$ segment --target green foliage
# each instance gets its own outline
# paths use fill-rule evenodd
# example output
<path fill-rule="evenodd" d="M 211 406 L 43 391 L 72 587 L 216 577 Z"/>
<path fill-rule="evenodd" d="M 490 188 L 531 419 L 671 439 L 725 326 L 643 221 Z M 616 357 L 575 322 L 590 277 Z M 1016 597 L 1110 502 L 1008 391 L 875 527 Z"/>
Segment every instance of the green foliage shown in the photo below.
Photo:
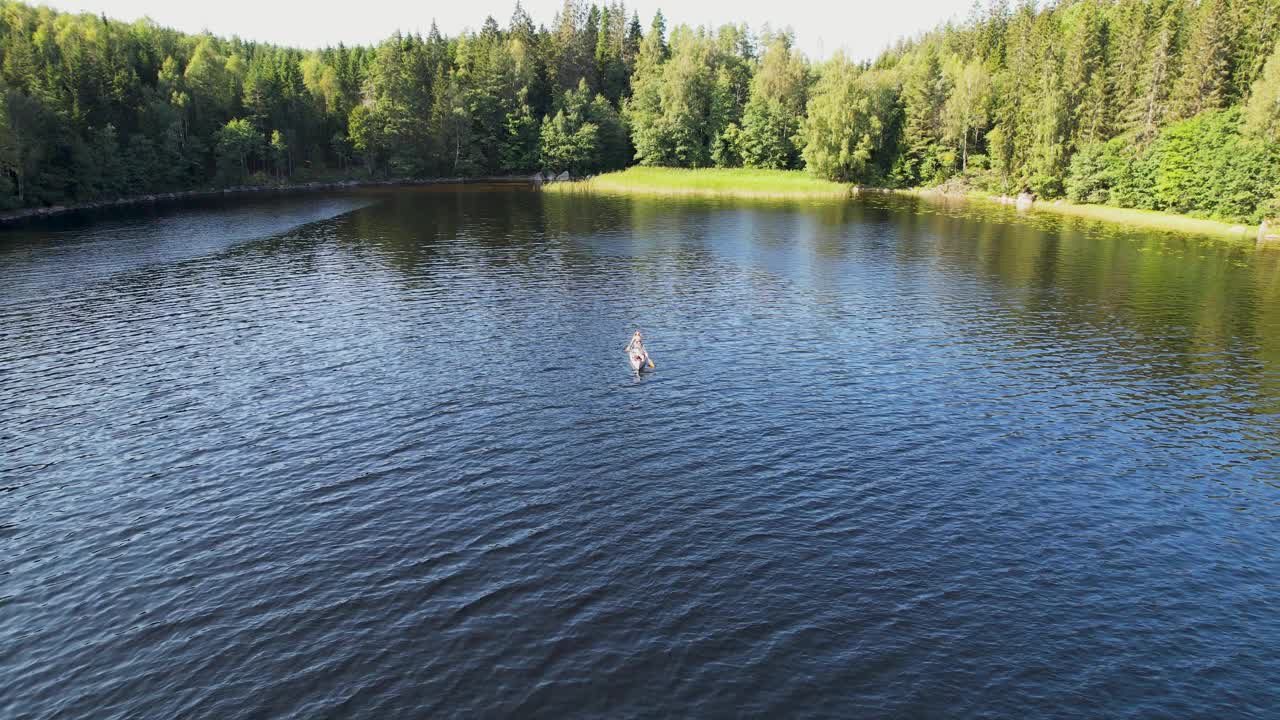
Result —
<path fill-rule="evenodd" d="M 807 115 L 802 132 L 805 144 L 803 157 L 810 173 L 835 181 L 871 184 L 882 180 L 892 158 L 891 131 L 898 125 L 897 84 L 891 75 L 879 70 L 864 71 L 838 54 L 824 69 L 807 105 Z"/>
<path fill-rule="evenodd" d="M 633 96 L 627 107 L 627 117 L 636 151 L 635 157 L 641 164 L 680 167 L 705 167 L 712 164 L 716 146 L 727 127 L 737 122 L 742 100 L 748 91 L 752 48 L 742 29 L 727 25 L 714 34 L 702 28 L 696 30 L 682 25 L 672 32 L 669 49 L 656 31 L 647 36 L 641 46 L 636 72 L 632 79 Z"/>
<path fill-rule="evenodd" d="M 129 24 L 0 1 L 0 207 L 18 207 L 248 181 L 252 176 L 303 177 L 314 171 L 412 177 L 521 173 L 553 168 L 588 174 L 627 166 L 801 168 L 828 180 L 897 186 L 960 182 L 999 192 L 1019 192 L 1242 220 L 1254 220 L 1274 202 L 1280 126 L 1280 0 L 1076 0 L 1049 2 L 990 0 L 967 20 L 894 45 L 869 64 L 840 58 L 811 66 L 794 48 L 790 34 L 752 33 L 743 25 L 669 27 L 661 12 L 646 26 L 620 2 L 565 1 L 551 23 L 539 27 L 518 3 L 506 28 L 488 17 L 477 31 L 446 38 L 433 25 L 427 34 L 396 34 L 372 47 L 334 47 L 305 51 L 204 34 L 186 35 L 145 22 Z"/>
<path fill-rule="evenodd" d="M 1280 143 L 1280 43 L 1275 50 L 1266 62 L 1262 75 L 1252 86 L 1245 112 L 1246 129 L 1250 135 L 1261 140 Z"/>
<path fill-rule="evenodd" d="M 593 95 L 583 79 L 577 89 L 564 93 L 560 109 L 553 117 L 544 119 L 541 134 L 540 155 L 545 168 L 556 173 L 566 171 L 579 176 L 604 170 L 618 169 L 625 166 L 629 153 L 625 130 L 620 117 L 606 98 L 601 94 Z"/>
<path fill-rule="evenodd" d="M 472 142 L 472 116 L 467 101 L 466 87 L 463 75 L 456 71 L 447 71 L 441 66 L 434 80 L 435 94 L 430 112 L 430 123 L 427 129 L 414 125 L 414 130 L 425 130 L 427 137 L 440 149 L 435 166 L 442 175 L 463 176 L 477 171 Z M 421 175 L 431 156 L 429 149 L 415 152 L 403 148 L 392 154 L 392 169 L 399 175 Z"/>
<path fill-rule="evenodd" d="M 5 168 L 10 177 L 18 205 L 57 202 L 65 198 L 65 169 L 58 166 L 68 158 L 58 152 L 59 145 L 66 139 L 65 129 L 60 119 L 37 98 L 15 90 L 10 90 L 4 95 L 5 135 Z"/>
<path fill-rule="evenodd" d="M 742 146 L 742 129 L 735 123 L 729 123 L 714 141 L 712 149 L 712 161 L 717 168 L 733 168 L 742 166 L 744 162 L 740 150 Z"/>
<path fill-rule="evenodd" d="M 806 196 L 847 197 L 849 193 L 848 185 L 815 178 L 804 172 L 735 168 L 707 168 L 697 169 L 632 167 L 624 171 L 603 174 L 582 182 L 553 184 L 546 187 L 553 192 L 573 193 L 582 191 L 606 193 L 759 197 L 789 197 Z"/>
<path fill-rule="evenodd" d="M 978 138 L 989 122 L 993 91 L 991 79 L 985 67 L 975 59 L 963 65 L 954 59 L 947 70 L 952 90 L 943 108 L 942 119 L 944 139 L 953 152 L 959 152 L 962 173 L 968 169 L 970 148 L 976 147 Z"/>
<path fill-rule="evenodd" d="M 86 148 L 88 152 L 87 162 L 81 173 L 81 181 L 85 183 L 84 194 L 96 197 L 114 197 L 126 190 L 129 183 L 117 133 L 114 125 L 108 124 L 106 126 L 92 131 L 90 135 L 90 143 Z M 131 151 L 130 158 L 136 157 Z"/>
<path fill-rule="evenodd" d="M 949 91 L 948 80 L 944 73 L 937 49 L 930 43 L 905 68 L 905 78 L 902 88 L 902 101 L 904 108 L 904 122 L 899 142 L 901 150 L 893 171 L 894 182 L 901 186 L 914 186 L 924 182 L 939 182 L 947 176 L 948 164 L 942 154 L 943 112 Z"/>
<path fill-rule="evenodd" d="M 734 133 L 733 143 L 737 148 L 742 164 L 750 168 L 791 169 L 799 167 L 801 162 L 800 124 L 805 110 L 808 79 L 808 70 L 803 58 L 792 49 L 790 36 L 779 35 L 770 42 L 761 60 L 760 67 L 751 82 L 749 99 L 743 114 L 741 131 Z"/>
<path fill-rule="evenodd" d="M 151 191 L 163 189 L 164 185 L 155 180 L 161 173 L 160 159 L 154 145 L 149 138 L 139 132 L 130 136 L 126 152 L 129 159 L 127 169 L 127 186 L 142 191 Z"/>
<path fill-rule="evenodd" d="M 1187 118 L 1209 109 L 1223 107 L 1229 91 L 1229 82 L 1232 72 L 1231 61 L 1234 32 L 1230 17 L 1231 0 L 1204 0 L 1192 11 L 1195 15 L 1188 46 L 1182 59 L 1182 76 L 1176 88 L 1173 100 L 1176 117 Z"/>
<path fill-rule="evenodd" d="M 598 128 L 598 151 L 593 163 L 592 170 L 615 170 L 627 167 L 633 152 L 628 138 L 628 134 L 622 118 L 611 102 L 603 94 L 597 94 L 585 111 L 587 120 Z"/>
<path fill-rule="evenodd" d="M 382 117 L 374 113 L 368 106 L 362 105 L 354 107 L 349 118 L 349 140 L 351 148 L 364 159 L 371 174 L 381 163 L 381 159 L 386 155 L 387 143 L 382 124 Z M 336 137 L 340 144 L 344 141 L 340 135 Z"/>
<path fill-rule="evenodd" d="M 1240 131 L 1240 111 L 1235 109 L 1228 111 L 1210 111 L 1164 129 L 1151 149 L 1156 173 L 1153 191 L 1153 203 L 1156 209 L 1206 216 L 1211 218 L 1259 220 L 1259 206 L 1262 199 L 1274 197 L 1280 172 L 1280 158 L 1274 146 L 1243 137 Z"/>
<path fill-rule="evenodd" d="M 1083 146 L 1109 137 L 1115 121 L 1111 88 L 1106 74 L 1106 58 L 1108 35 L 1103 6 L 1097 2 L 1080 3 L 1064 19 L 1064 31 L 1067 37 L 1063 60 L 1062 79 L 1066 106 L 1069 110 L 1066 131 L 1068 152 L 1073 152 Z"/>
<path fill-rule="evenodd" d="M 577 123 L 561 109 L 555 116 L 544 121 L 541 136 L 541 155 L 544 165 L 553 172 L 567 171 L 575 175 L 585 174 L 592 162 L 598 149 L 599 133 L 597 126 L 589 122 Z"/>
<path fill-rule="evenodd" d="M 268 154 L 275 173 L 278 178 L 286 177 L 289 173 L 289 162 L 290 158 L 288 146 L 279 130 L 273 130 L 268 145 Z"/>
<path fill-rule="evenodd" d="M 250 170 L 250 161 L 255 160 L 261 149 L 263 138 L 249 120 L 244 118 L 229 120 L 218 134 L 216 149 L 219 169 L 222 177 L 226 182 L 243 182 Z"/>
<path fill-rule="evenodd" d="M 8 95 L 0 85 L 0 118 L 0 209 L 8 209 L 18 206 L 21 201 L 16 182 L 20 169 L 20 149 L 16 135 L 10 126 L 7 104 Z"/>
<path fill-rule="evenodd" d="M 1123 185 L 1132 168 L 1134 158 L 1124 151 L 1132 146 L 1132 137 L 1121 137 L 1105 143 L 1095 143 L 1084 147 L 1073 157 L 1065 185 L 1067 197 L 1074 202 L 1096 204 L 1110 204 L 1117 187 Z"/>
<path fill-rule="evenodd" d="M 521 92 L 513 111 L 507 113 L 505 120 L 505 136 L 501 144 L 502 157 L 501 162 L 502 167 L 514 170 L 527 172 L 538 168 L 540 161 L 539 151 L 540 139 L 539 126 L 527 101 L 527 89 Z"/>
<path fill-rule="evenodd" d="M 1165 128 L 1149 146 L 1140 146 L 1132 136 L 1119 137 L 1106 143 L 1088 146 L 1074 157 L 1067 185 L 1068 193 L 1072 200 L 1195 215 L 1214 219 L 1258 221 L 1267 209 L 1267 203 L 1280 189 L 1280 147 L 1242 134 L 1240 109 L 1209 111 Z"/>

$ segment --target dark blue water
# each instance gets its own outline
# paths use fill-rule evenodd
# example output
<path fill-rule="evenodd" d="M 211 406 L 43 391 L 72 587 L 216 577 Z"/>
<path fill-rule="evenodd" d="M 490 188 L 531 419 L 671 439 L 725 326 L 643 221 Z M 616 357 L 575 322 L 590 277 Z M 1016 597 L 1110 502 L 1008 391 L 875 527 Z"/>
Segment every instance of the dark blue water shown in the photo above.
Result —
<path fill-rule="evenodd" d="M 0 718 L 517 717 L 1275 717 L 1280 695 L 1280 251 L 896 200 L 761 205 L 418 190 L 283 199 L 0 234 Z M 658 369 L 639 378 L 629 370 L 622 346 L 641 327 Z"/>

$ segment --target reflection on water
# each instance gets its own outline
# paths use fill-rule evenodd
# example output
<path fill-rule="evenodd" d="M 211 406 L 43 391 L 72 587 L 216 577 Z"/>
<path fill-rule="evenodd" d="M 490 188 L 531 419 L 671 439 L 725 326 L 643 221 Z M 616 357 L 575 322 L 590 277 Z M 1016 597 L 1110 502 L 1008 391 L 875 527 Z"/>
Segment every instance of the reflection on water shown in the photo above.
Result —
<path fill-rule="evenodd" d="M 19 300 L 64 291 L 71 273 L 79 283 L 94 282 L 125 271 L 200 257 L 232 247 L 238 243 L 274 235 L 305 224 L 346 213 L 370 201 L 353 192 L 345 196 L 315 195 L 242 198 L 236 206 L 214 200 L 193 201 L 189 208 L 168 206 L 135 208 L 59 217 L 44 223 L 3 232 L 0 237 L 7 300 Z"/>
<path fill-rule="evenodd" d="M 1124 231 L 1066 218 L 1020 218 L 1010 210 L 878 196 L 851 202 L 761 202 L 601 198 L 420 188 L 287 198 L 0 236 L 0 418 L 0 573 L 0 717 L 46 717 L 827 715 L 1002 717 L 1265 716 L 1277 702 L 1273 596 L 1280 587 L 1280 422 L 1280 253 L 1180 236 Z M 639 326 L 659 368 L 640 379 L 630 372 L 621 347 Z"/>

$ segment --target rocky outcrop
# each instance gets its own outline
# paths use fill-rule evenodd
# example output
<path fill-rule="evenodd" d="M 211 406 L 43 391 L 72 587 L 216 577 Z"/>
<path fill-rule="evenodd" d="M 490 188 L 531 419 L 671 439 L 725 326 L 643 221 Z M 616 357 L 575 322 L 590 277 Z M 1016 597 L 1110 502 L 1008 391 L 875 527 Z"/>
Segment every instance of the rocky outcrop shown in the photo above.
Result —
<path fill-rule="evenodd" d="M 546 184 L 569 182 L 579 179 L 574 177 L 567 171 L 563 171 L 557 175 L 549 171 L 544 171 L 539 175 L 535 175 L 535 177 L 541 177 L 541 183 L 534 183 L 538 186 Z"/>
<path fill-rule="evenodd" d="M 996 203 L 1015 206 L 1020 211 L 1025 211 L 1033 208 L 1036 201 L 1035 195 L 1027 192 L 1023 192 L 1016 196 L 1011 196 L 1005 195 L 997 196 L 990 198 Z"/>

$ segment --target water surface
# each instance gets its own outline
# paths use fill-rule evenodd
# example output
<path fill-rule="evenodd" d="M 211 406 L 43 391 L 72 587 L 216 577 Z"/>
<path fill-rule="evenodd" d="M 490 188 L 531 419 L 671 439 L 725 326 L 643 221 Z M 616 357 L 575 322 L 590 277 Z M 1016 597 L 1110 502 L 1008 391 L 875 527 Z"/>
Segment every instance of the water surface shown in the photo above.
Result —
<path fill-rule="evenodd" d="M 1268 717 L 1280 701 L 1280 614 L 1280 253 L 1194 238 L 1117 230 L 1063 218 L 1020 219 L 1009 211 L 881 198 L 849 202 L 760 203 L 581 198 L 449 188 L 288 197 L 0 234 L 0 717 L 500 717 Z M 657 372 L 633 376 L 621 349 L 635 326 L 645 330 Z"/>

